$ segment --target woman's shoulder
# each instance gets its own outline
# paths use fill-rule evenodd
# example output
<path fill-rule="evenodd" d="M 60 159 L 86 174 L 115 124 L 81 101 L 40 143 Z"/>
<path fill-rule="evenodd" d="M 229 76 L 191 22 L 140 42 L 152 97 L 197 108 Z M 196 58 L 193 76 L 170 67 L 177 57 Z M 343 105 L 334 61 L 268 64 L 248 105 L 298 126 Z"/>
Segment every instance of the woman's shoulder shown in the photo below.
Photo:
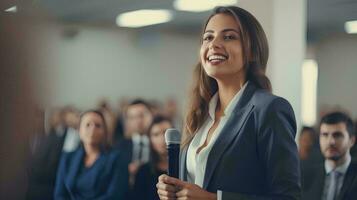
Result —
<path fill-rule="evenodd" d="M 251 100 L 255 107 L 256 107 L 259 109 L 264 109 L 262 110 L 269 109 L 276 109 L 282 106 L 285 107 L 291 107 L 290 103 L 284 98 L 273 94 L 267 91 L 262 89 L 257 89 L 253 96 Z"/>

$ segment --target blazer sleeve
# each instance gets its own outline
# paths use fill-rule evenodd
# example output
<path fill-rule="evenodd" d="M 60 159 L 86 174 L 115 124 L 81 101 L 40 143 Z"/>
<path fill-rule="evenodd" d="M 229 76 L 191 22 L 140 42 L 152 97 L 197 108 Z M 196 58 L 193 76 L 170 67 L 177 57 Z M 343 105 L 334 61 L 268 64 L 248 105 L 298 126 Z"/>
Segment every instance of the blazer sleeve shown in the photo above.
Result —
<path fill-rule="evenodd" d="M 127 163 L 123 160 L 121 154 L 118 153 L 114 158 L 113 166 L 112 170 L 113 170 L 111 178 L 109 181 L 109 186 L 107 190 L 104 194 L 97 198 L 95 199 L 100 200 L 110 200 L 114 199 L 119 200 L 124 200 L 125 198 L 126 191 L 128 190 L 128 182 L 129 176 Z"/>
<path fill-rule="evenodd" d="M 57 171 L 56 180 L 55 186 L 54 197 L 55 200 L 59 200 L 70 199 L 70 195 L 67 190 L 65 184 L 65 176 L 66 168 L 68 157 L 69 156 L 67 153 L 63 153 L 60 160 L 59 166 Z"/>
<path fill-rule="evenodd" d="M 263 165 L 265 177 L 262 177 L 267 186 L 266 195 L 253 195 L 218 191 L 218 200 L 296 200 L 301 198 L 300 167 L 297 150 L 297 146 L 295 142 L 296 124 L 293 110 L 290 104 L 285 99 L 278 97 L 262 109 L 257 118 L 257 151 L 261 165 Z"/>

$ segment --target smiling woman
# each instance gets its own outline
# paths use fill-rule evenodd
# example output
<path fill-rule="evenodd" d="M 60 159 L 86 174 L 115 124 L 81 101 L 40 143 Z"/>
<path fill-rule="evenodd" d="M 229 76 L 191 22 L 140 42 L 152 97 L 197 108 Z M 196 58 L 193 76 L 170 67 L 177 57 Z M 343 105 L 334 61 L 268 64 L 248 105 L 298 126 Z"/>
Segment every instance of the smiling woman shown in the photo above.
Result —
<path fill-rule="evenodd" d="M 264 31 L 255 17 L 245 10 L 238 7 L 216 7 L 206 23 L 202 36 L 200 55 L 200 61 L 196 67 L 194 76 L 196 81 L 192 93 L 191 104 L 187 113 L 184 136 L 180 161 L 180 180 L 166 175 L 161 175 L 157 186 L 160 199 L 221 199 L 225 200 L 242 199 L 300 199 L 300 174 L 297 147 L 294 139 L 296 132 L 296 124 L 293 111 L 289 103 L 283 98 L 272 95 L 270 82 L 265 73 L 268 57 L 268 44 Z"/>

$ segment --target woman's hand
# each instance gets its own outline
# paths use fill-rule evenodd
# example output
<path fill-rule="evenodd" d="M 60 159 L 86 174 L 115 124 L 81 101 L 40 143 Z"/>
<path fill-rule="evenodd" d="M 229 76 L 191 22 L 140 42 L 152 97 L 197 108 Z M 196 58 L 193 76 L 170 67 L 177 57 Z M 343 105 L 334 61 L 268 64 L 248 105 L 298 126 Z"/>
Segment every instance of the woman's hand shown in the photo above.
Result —
<path fill-rule="evenodd" d="M 157 185 L 158 190 L 158 194 L 161 200 L 217 200 L 217 196 L 215 193 L 211 193 L 206 191 L 197 185 L 188 183 L 172 177 L 170 177 L 166 175 L 162 175 L 159 177 L 159 181 Z"/>

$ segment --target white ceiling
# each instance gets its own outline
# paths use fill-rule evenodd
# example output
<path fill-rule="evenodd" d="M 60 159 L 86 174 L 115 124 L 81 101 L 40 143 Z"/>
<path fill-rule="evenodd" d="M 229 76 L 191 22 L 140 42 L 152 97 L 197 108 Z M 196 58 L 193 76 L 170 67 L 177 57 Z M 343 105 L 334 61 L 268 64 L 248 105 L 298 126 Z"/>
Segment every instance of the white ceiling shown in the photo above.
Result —
<path fill-rule="evenodd" d="M 173 8 L 173 0 L 85 0 L 29 0 L 31 6 L 40 8 L 61 21 L 71 23 L 99 24 L 104 25 L 115 26 L 115 19 L 118 14 L 128 11 L 140 9 L 167 9 L 174 10 L 174 20 L 168 23 L 149 27 L 151 29 L 168 29 L 176 31 L 181 31 L 190 32 L 200 30 L 202 23 L 209 13 L 209 12 L 196 13 L 177 11 Z M 357 20 L 357 0 L 307 0 L 307 34 L 309 42 L 314 42 L 330 34 L 340 33 L 344 33 L 344 22 L 348 20 Z M 0 0 L 10 5 L 16 1 L 6 0 Z"/>

